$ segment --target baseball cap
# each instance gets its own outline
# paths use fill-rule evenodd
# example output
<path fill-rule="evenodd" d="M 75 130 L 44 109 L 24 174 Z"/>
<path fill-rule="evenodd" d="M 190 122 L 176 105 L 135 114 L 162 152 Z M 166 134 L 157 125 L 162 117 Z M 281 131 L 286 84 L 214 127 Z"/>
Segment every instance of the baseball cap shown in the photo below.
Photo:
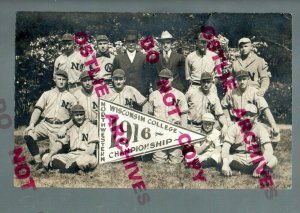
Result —
<path fill-rule="evenodd" d="M 173 76 L 173 75 L 172 71 L 166 68 L 166 69 L 161 70 L 159 74 L 159 77 L 170 78 L 174 77 Z"/>
<path fill-rule="evenodd" d="M 107 41 L 108 43 L 109 40 L 107 36 L 105 35 L 98 35 L 96 38 L 97 41 L 104 40 L 102 41 Z"/>
<path fill-rule="evenodd" d="M 59 75 L 63 76 L 68 79 L 68 75 L 66 71 L 60 69 L 54 73 L 56 74 L 54 75 Z"/>
<path fill-rule="evenodd" d="M 88 71 L 83 71 L 80 75 L 79 79 L 82 80 L 83 78 L 90 77 L 88 73 Z"/>
<path fill-rule="evenodd" d="M 74 105 L 71 109 L 72 114 L 73 113 L 80 112 L 85 112 L 85 111 L 82 105 L 76 104 L 78 105 Z"/>
<path fill-rule="evenodd" d="M 245 77 L 249 77 L 249 75 L 247 71 L 241 70 L 242 71 L 235 72 L 235 76 L 236 78 Z"/>
<path fill-rule="evenodd" d="M 202 117 L 202 121 L 213 122 L 215 122 L 215 120 L 214 116 L 210 113 L 205 113 Z"/>
<path fill-rule="evenodd" d="M 238 45 L 242 44 L 243 43 L 251 43 L 251 40 L 248 38 L 242 37 L 244 38 L 242 38 L 238 41 Z"/>
<path fill-rule="evenodd" d="M 207 79 L 212 80 L 213 78 L 212 74 L 208 72 L 203 72 L 201 75 L 201 80 L 206 80 Z"/>
<path fill-rule="evenodd" d="M 68 33 L 67 33 L 63 35 L 61 40 L 64 41 L 73 41 L 74 40 L 74 36 Z"/>
<path fill-rule="evenodd" d="M 120 69 L 115 69 L 117 70 L 114 70 L 112 78 L 113 77 L 125 77 L 125 73 L 124 70 Z"/>

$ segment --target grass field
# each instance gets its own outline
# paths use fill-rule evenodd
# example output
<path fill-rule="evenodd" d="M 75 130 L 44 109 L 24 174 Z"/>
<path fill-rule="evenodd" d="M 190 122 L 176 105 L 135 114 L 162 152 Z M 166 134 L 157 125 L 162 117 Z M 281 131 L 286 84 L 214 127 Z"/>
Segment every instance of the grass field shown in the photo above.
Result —
<path fill-rule="evenodd" d="M 150 161 L 145 162 L 137 161 L 138 166 L 140 170 L 138 174 L 142 175 L 147 188 L 172 189 L 170 188 L 183 189 L 199 189 L 203 188 L 207 189 L 211 188 L 218 189 L 252 189 L 259 188 L 259 179 L 254 178 L 250 175 L 242 174 L 226 178 L 220 175 L 220 173 L 213 168 L 207 168 L 203 171 L 208 181 L 193 181 L 192 178 L 198 172 L 192 169 L 186 169 L 183 164 L 177 165 L 168 165 L 155 164 Z M 53 187 L 76 188 L 130 188 L 134 181 L 128 179 L 128 175 L 133 169 L 126 171 L 122 162 L 103 164 L 99 165 L 93 172 L 84 174 L 60 174 L 55 171 L 51 171 L 46 174 L 41 174 L 31 173 L 37 187 Z M 273 179 L 276 185 L 277 189 L 291 189 L 292 185 L 292 129 L 291 125 L 279 125 L 281 132 L 281 140 L 276 149 L 275 155 L 278 159 L 278 165 L 275 169 L 272 174 Z M 15 145 L 24 147 L 23 153 L 26 157 L 28 163 L 32 159 L 22 137 L 22 130 L 25 128 L 20 128 L 15 130 Z M 46 140 L 39 142 L 40 150 L 46 150 L 48 143 Z M 21 181 L 15 178 L 14 183 L 15 186 L 21 186 Z"/>

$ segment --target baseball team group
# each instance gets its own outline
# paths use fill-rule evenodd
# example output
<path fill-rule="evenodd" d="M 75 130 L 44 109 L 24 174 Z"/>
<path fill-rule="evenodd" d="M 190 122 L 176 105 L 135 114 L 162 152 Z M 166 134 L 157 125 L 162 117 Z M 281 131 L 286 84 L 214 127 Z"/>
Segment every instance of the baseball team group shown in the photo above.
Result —
<path fill-rule="evenodd" d="M 229 71 L 233 73 L 236 88 L 223 92 L 222 81 L 216 71 L 216 65 L 221 62 L 213 59 L 218 53 L 209 50 L 207 40 L 200 31 L 195 37 L 196 50 L 186 55 L 175 52 L 171 47 L 175 39 L 169 31 L 163 31 L 158 40 L 160 44 L 159 59 L 157 63 L 152 64 L 147 61 L 145 52 L 141 51 L 137 32 L 129 31 L 124 39 L 124 47 L 114 54 L 109 51 L 110 39 L 105 35 L 97 35 L 95 48 L 96 52 L 97 62 L 101 70 L 93 75 L 93 79 L 105 79 L 97 83 L 108 85 L 108 91 L 101 98 L 154 116 L 166 121 L 206 135 L 204 142 L 194 144 L 197 156 L 203 168 L 210 167 L 215 167 L 225 176 L 230 176 L 238 172 L 250 174 L 260 178 L 262 170 L 255 169 L 262 165 L 257 159 L 263 156 L 263 162 L 266 169 L 272 171 L 279 161 L 273 153 L 280 139 L 280 133 L 275 120 L 264 97 L 270 83 L 270 73 L 266 61 L 254 53 L 251 39 L 243 37 L 239 39 L 238 44 L 240 53 L 239 57 L 222 68 L 224 73 Z M 30 153 L 34 159 L 34 172 L 45 173 L 51 169 L 73 173 L 92 172 L 98 165 L 96 151 L 99 140 L 97 125 L 98 99 L 89 71 L 94 67 L 85 66 L 85 62 L 90 59 L 82 56 L 72 34 L 64 34 L 61 38 L 62 54 L 55 60 L 53 78 L 55 85 L 52 89 L 43 93 L 36 103 L 28 126 L 24 131 L 23 136 Z M 185 152 L 181 146 L 167 150 L 161 150 L 151 154 L 150 158 L 155 163 L 168 163 L 173 164 L 186 163 L 184 159 Z M 37 142 L 49 138 L 49 147 L 46 152 L 41 152 Z M 253 151 L 248 146 L 259 146 L 259 153 L 253 157 Z M 181 111 L 170 116 L 168 112 L 174 109 L 175 106 Z M 160 90 L 162 84 L 158 82 L 168 82 L 162 86 L 170 88 L 167 90 Z M 165 101 L 174 103 L 166 105 Z M 165 95 L 171 92 L 172 96 Z"/>

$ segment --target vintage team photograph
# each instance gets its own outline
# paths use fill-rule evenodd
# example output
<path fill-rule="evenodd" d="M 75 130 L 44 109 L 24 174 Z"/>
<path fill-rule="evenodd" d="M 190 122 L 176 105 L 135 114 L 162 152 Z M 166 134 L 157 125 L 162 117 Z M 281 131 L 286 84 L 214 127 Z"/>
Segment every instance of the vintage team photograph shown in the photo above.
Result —
<path fill-rule="evenodd" d="M 139 203 L 149 202 L 150 196 L 146 189 L 292 189 L 292 15 L 281 13 L 109 13 L 57 12 L 17 12 L 16 17 L 15 60 L 15 121 L 13 161 L 14 165 L 14 186 L 24 188 L 133 188 Z"/>

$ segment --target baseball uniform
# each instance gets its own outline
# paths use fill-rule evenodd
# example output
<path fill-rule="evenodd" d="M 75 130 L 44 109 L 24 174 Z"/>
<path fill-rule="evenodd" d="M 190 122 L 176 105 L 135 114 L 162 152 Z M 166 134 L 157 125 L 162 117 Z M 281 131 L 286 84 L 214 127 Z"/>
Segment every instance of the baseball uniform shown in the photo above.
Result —
<path fill-rule="evenodd" d="M 269 86 L 269 82 L 268 65 L 266 61 L 262 58 L 258 56 L 254 53 L 250 53 L 250 54 L 247 58 L 243 60 L 240 58 L 234 61 L 232 66 L 234 72 L 239 72 L 242 70 L 247 71 L 249 74 L 250 79 L 248 84 L 259 90 L 262 90 L 263 94 L 266 92 Z"/>
<path fill-rule="evenodd" d="M 86 93 L 83 88 L 77 90 L 72 94 L 76 97 L 78 104 L 79 104 L 83 106 L 85 110 L 85 113 L 86 119 L 90 120 L 93 124 L 96 124 L 97 120 L 98 108 L 98 97 L 94 89 L 93 90 L 91 94 Z"/>
<path fill-rule="evenodd" d="M 129 108 L 133 108 L 134 103 L 138 104 L 139 106 L 143 106 L 147 101 L 147 100 L 138 90 L 131 86 L 125 85 L 122 91 L 121 92 L 117 92 L 114 88 L 110 88 L 109 91 L 108 95 L 104 96 L 104 99 L 112 102 L 118 104 L 122 105 Z"/>
<path fill-rule="evenodd" d="M 214 115 L 215 117 L 223 114 L 223 112 L 220 101 L 217 95 L 214 93 L 210 91 L 208 94 L 204 94 L 201 90 L 201 88 L 192 88 L 185 94 L 186 98 L 189 109 L 188 118 L 191 121 L 197 123 L 201 122 L 201 120 L 202 116 L 206 113 L 210 113 Z"/>
<path fill-rule="evenodd" d="M 244 137 L 245 133 L 241 133 L 241 127 L 236 123 L 229 127 L 227 132 L 225 136 L 224 143 L 229 143 L 231 146 L 231 150 L 233 150 L 233 154 L 229 157 L 230 161 L 234 160 L 244 165 L 248 166 L 255 165 L 252 161 L 259 157 L 260 156 L 254 157 L 249 156 L 252 152 L 248 151 L 247 147 L 254 145 L 253 144 L 251 137 L 255 136 L 251 136 L 247 137 L 248 140 L 250 144 L 247 145 L 244 140 Z M 271 143 L 271 141 L 269 137 L 269 134 L 265 127 L 260 123 L 259 122 L 255 122 L 251 130 L 255 135 L 256 139 L 256 143 L 259 145 L 259 149 L 255 149 L 258 150 L 262 150 L 263 152 L 262 146 L 267 143 Z"/>
<path fill-rule="evenodd" d="M 176 103 L 173 105 L 177 104 L 179 107 L 181 114 L 184 114 L 188 112 L 188 108 L 186 100 L 184 94 L 178 90 L 174 88 L 171 89 L 171 90 L 166 93 L 162 93 L 158 90 L 155 91 L 150 94 L 149 99 L 150 106 L 149 107 L 149 114 L 151 114 L 160 119 L 174 124 L 180 124 L 181 122 L 181 116 L 177 113 L 168 116 L 168 112 L 174 109 L 174 106 L 166 106 L 163 101 L 163 96 L 168 93 L 170 93 L 174 95 L 176 99 Z M 172 164 L 181 163 L 183 159 L 182 151 L 181 148 L 176 148 L 172 149 L 166 150 L 161 150 L 154 153 L 152 158 L 154 162 L 159 163 L 164 163 L 168 162 Z"/>
<path fill-rule="evenodd" d="M 86 60 L 86 58 L 82 56 L 78 50 L 76 50 L 69 56 L 68 56 L 64 54 L 61 55 L 57 58 L 56 59 L 54 63 L 54 76 L 58 69 L 61 69 L 67 72 L 69 80 L 67 81 L 70 83 L 78 83 L 78 87 L 80 84 L 79 77 L 81 73 L 85 68 L 85 66 L 84 64 Z"/>
<path fill-rule="evenodd" d="M 91 144 L 96 143 L 100 140 L 97 135 L 97 127 L 87 120 L 80 126 L 74 125 L 68 130 L 66 137 L 60 141 L 64 144 L 69 143 L 70 147 L 70 152 L 66 154 L 57 154 L 52 157 L 52 162 L 56 159 L 62 162 L 66 165 L 66 170 L 70 166 L 75 162 L 78 166 L 80 170 L 84 170 L 88 167 L 92 169 L 97 166 L 97 159 L 93 153 L 91 154 L 86 151 L 90 148 Z M 57 168 L 52 168 L 55 169 Z"/>
<path fill-rule="evenodd" d="M 34 140 L 40 140 L 44 139 L 48 137 L 50 141 L 50 150 L 53 145 L 56 141 L 58 139 L 56 134 L 62 127 L 66 123 L 70 120 L 70 116 L 69 112 L 72 106 L 76 105 L 77 101 L 75 97 L 67 90 L 60 92 L 56 87 L 54 89 L 44 92 L 34 107 L 41 110 L 42 114 L 41 115 L 44 119 L 36 126 L 34 131 L 30 130 L 27 135 L 31 136 Z"/>
<path fill-rule="evenodd" d="M 202 153 L 199 153 L 197 150 L 201 145 L 202 144 L 198 143 L 194 144 L 195 149 L 196 149 L 200 163 L 210 158 L 214 160 L 216 163 L 220 163 L 221 161 L 221 150 L 220 150 L 216 152 L 216 148 L 221 146 L 220 135 L 220 131 L 216 130 L 218 129 L 213 128 L 213 129 L 211 132 L 207 133 L 204 131 L 199 131 L 203 134 L 206 135 L 206 141 L 212 141 L 211 145 Z"/>
<path fill-rule="evenodd" d="M 268 105 L 264 97 L 258 96 L 257 94 L 257 90 L 251 86 L 247 86 L 246 90 L 242 93 L 239 89 L 229 90 L 224 97 L 221 102 L 221 104 L 224 108 L 228 109 L 230 114 L 232 117 L 236 117 L 234 113 L 233 114 L 233 109 L 245 109 L 246 104 L 254 104 L 261 113 L 264 109 L 268 108 Z"/>

